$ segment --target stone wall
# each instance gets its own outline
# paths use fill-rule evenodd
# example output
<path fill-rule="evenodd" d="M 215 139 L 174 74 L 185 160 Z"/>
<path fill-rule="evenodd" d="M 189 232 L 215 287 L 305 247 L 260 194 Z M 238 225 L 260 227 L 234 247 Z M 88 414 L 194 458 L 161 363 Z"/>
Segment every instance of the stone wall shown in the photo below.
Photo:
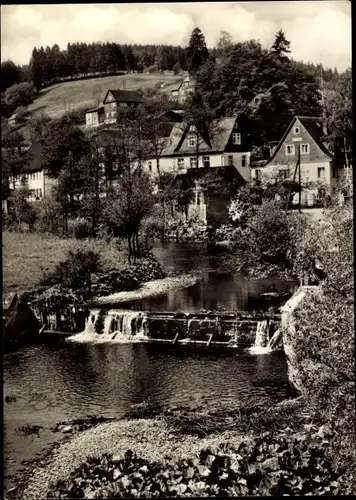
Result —
<path fill-rule="evenodd" d="M 317 294 L 321 293 L 320 287 L 316 286 L 301 286 L 285 304 L 281 309 L 281 325 L 284 349 L 286 355 L 288 368 L 288 377 L 290 382 L 299 393 L 303 393 L 303 387 L 300 381 L 293 346 L 295 337 L 298 335 L 298 327 L 296 320 L 295 313 L 305 301 L 309 301 Z"/>

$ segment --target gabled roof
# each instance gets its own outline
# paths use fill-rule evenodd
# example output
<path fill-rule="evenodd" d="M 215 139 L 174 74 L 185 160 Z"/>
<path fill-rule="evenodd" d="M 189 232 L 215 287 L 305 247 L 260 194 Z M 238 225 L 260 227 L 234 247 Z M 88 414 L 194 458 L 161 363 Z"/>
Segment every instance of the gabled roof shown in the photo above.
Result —
<path fill-rule="evenodd" d="M 232 117 L 227 117 L 220 119 L 214 121 L 212 126 L 213 134 L 210 141 L 206 140 L 199 145 L 199 150 L 201 153 L 206 152 L 224 152 L 226 146 L 233 130 L 236 120 L 236 116 Z M 196 149 L 194 146 L 187 148 L 181 149 L 185 138 L 189 132 L 190 126 L 187 122 L 180 123 L 177 123 L 173 126 L 170 137 L 170 143 L 163 152 L 163 156 L 168 156 L 173 155 L 195 153 Z"/>
<path fill-rule="evenodd" d="M 129 91 L 117 89 L 118 90 L 113 90 L 109 89 L 106 94 L 103 103 L 105 104 L 107 97 L 110 91 L 116 102 L 134 102 L 139 103 L 143 102 L 143 100 L 139 93 L 135 91 Z"/>
<path fill-rule="evenodd" d="M 305 129 L 309 134 L 324 154 L 331 158 L 333 157 L 331 153 L 327 150 L 325 145 L 322 141 L 322 137 L 324 136 L 323 129 L 322 120 L 320 117 L 304 116 L 296 115 L 291 121 L 282 138 L 279 142 L 272 155 L 267 161 L 264 166 L 266 166 L 271 163 L 280 149 L 294 124 L 298 120 Z"/>

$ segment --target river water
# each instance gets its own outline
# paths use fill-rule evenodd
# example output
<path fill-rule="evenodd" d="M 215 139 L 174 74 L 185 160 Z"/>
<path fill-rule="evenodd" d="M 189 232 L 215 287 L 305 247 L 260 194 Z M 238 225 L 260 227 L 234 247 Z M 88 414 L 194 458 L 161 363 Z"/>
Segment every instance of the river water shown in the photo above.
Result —
<path fill-rule="evenodd" d="M 62 341 L 26 347 L 19 351 L 6 354 L 4 358 L 4 395 L 17 398 L 12 403 L 4 403 L 4 428 L 5 480 L 8 487 L 12 485 L 11 478 L 21 467 L 21 461 L 30 459 L 44 447 L 60 438 L 59 434 L 53 434 L 48 428 L 56 422 L 93 415 L 103 415 L 109 417 L 122 417 L 131 405 L 146 402 L 161 404 L 167 407 L 207 408 L 258 405 L 269 406 L 285 398 L 288 393 L 287 369 L 283 353 L 277 352 L 261 355 L 253 355 L 246 351 L 197 350 L 180 347 L 137 343 L 117 344 L 82 344 Z M 177 245 L 171 243 L 155 247 L 155 255 L 166 269 L 178 273 L 197 273 L 202 277 L 198 284 L 183 291 L 170 292 L 161 296 L 136 302 L 133 307 L 145 310 L 175 310 L 196 311 L 202 309 L 248 309 L 258 295 L 270 290 L 282 290 L 289 286 L 277 280 L 247 281 L 243 277 L 235 278 L 226 273 L 224 256 L 210 256 L 203 245 L 190 243 Z M 27 424 L 40 425 L 44 427 L 39 437 L 23 437 L 17 429 Z"/>

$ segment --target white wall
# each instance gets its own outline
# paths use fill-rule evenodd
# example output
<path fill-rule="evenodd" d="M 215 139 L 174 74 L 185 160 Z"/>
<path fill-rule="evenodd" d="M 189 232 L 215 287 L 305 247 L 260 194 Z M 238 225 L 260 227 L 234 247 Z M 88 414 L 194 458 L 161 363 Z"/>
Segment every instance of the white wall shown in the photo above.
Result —
<path fill-rule="evenodd" d="M 49 195 L 52 188 L 56 182 L 54 179 L 49 179 L 49 177 L 45 175 L 43 171 L 32 172 L 23 174 L 15 177 L 15 189 L 20 189 L 23 185 L 23 179 L 26 187 L 32 192 L 28 199 L 30 201 L 34 201 L 38 198 L 41 199 Z M 14 179 L 10 178 L 10 188 L 13 189 L 13 180 Z"/>
<path fill-rule="evenodd" d="M 204 166 L 203 157 L 209 157 L 210 168 L 219 167 L 228 165 L 228 156 L 233 156 L 233 165 L 246 181 L 250 182 L 250 169 L 249 165 L 250 161 L 250 152 L 244 153 L 234 153 L 228 154 L 224 153 L 200 155 L 198 159 L 198 168 L 202 168 Z M 170 157 L 161 157 L 159 163 L 161 173 L 163 172 L 186 173 L 190 166 L 190 159 L 195 157 L 192 155 L 180 155 L 182 156 Z M 153 175 L 157 175 L 157 161 L 154 159 L 144 161 L 144 169 Z M 246 166 L 242 168 L 242 156 L 246 155 Z M 151 165 L 151 171 L 149 168 L 149 162 Z M 179 162 L 180 158 L 184 161 Z M 178 167 L 183 164 L 183 167 Z"/>

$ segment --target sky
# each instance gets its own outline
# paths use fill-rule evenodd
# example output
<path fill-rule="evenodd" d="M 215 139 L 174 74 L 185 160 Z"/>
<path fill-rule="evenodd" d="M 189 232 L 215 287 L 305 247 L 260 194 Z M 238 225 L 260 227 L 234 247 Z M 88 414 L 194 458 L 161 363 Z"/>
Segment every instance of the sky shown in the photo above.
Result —
<path fill-rule="evenodd" d="M 33 47 L 37 47 L 58 44 L 61 49 L 66 48 L 68 42 L 113 42 L 122 43 L 187 45 L 192 31 L 197 25 L 205 36 L 208 47 L 214 47 L 222 30 L 229 31 L 235 43 L 257 38 L 265 48 L 271 47 L 277 30 L 282 29 L 291 44 L 291 56 L 297 60 L 316 63 L 322 62 L 325 67 L 336 68 L 341 72 L 351 65 L 351 1 L 343 0 L 334 1 L 292 1 L 236 2 L 222 3 L 207 2 L 105 4 L 6 5 L 1 7 L 1 61 L 11 59 L 17 64 L 28 64 Z"/>

